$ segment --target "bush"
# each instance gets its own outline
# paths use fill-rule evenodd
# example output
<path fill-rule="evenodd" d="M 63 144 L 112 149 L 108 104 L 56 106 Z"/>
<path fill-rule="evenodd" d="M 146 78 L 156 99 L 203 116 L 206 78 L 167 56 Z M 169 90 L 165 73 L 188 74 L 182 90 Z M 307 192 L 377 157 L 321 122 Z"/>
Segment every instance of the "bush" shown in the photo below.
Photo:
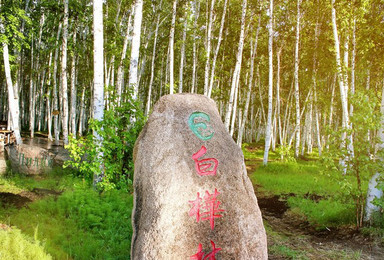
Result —
<path fill-rule="evenodd" d="M 117 103 L 117 97 L 111 94 L 110 97 L 110 106 L 114 109 L 106 110 L 102 121 L 90 121 L 90 131 L 92 132 L 85 137 L 77 139 L 71 137 L 69 145 L 66 146 L 70 153 L 72 160 L 66 162 L 65 166 L 71 166 L 78 170 L 83 177 L 90 181 L 94 180 L 95 176 L 99 176 L 103 180 L 97 184 L 102 190 L 119 189 L 123 189 L 129 192 L 132 192 L 133 168 L 133 164 L 132 160 L 134 144 L 144 124 L 145 119 L 143 114 L 137 101 L 133 101 L 130 95 L 128 95 L 128 102 Z M 96 142 L 92 131 L 97 133 L 101 136 L 103 140 L 101 145 Z"/>

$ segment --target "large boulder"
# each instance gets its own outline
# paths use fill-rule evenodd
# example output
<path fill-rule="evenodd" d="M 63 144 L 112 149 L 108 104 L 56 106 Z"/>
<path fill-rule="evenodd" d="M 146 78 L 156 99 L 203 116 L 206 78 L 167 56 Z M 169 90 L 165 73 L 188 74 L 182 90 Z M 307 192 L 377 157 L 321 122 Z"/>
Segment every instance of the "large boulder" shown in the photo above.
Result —
<path fill-rule="evenodd" d="M 10 165 L 13 170 L 20 173 L 29 174 L 42 174 L 47 172 L 51 170 L 53 165 L 53 160 L 54 154 L 50 153 L 48 150 L 37 146 L 24 144 L 18 145 L 12 145 L 6 146 L 5 150 L 7 154 L 7 158 L 10 162 Z"/>
<path fill-rule="evenodd" d="M 176 94 L 162 97 L 155 106 L 135 145 L 134 156 L 135 169 L 134 178 L 134 191 L 133 231 L 131 259 L 178 259 L 267 259 L 267 243 L 261 215 L 252 185 L 247 175 L 242 152 L 228 133 L 222 122 L 214 101 L 204 96 L 189 94 Z"/>

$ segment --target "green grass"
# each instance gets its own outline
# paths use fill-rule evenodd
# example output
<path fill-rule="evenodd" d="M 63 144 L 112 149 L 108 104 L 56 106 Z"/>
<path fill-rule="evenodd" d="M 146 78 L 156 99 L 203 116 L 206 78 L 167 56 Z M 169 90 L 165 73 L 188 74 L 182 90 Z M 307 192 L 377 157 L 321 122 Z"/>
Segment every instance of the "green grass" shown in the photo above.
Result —
<path fill-rule="evenodd" d="M 251 180 L 256 186 L 258 190 L 266 196 L 278 195 L 287 200 L 289 206 L 292 211 L 297 214 L 305 217 L 310 223 L 319 228 L 329 226 L 350 225 L 355 223 L 355 208 L 352 194 L 356 188 L 356 179 L 352 176 L 344 176 L 339 173 L 328 170 L 318 161 L 317 154 L 314 152 L 308 156 L 294 161 L 284 162 L 277 160 L 278 156 L 273 153 L 272 159 L 267 166 L 263 166 L 255 167 L 256 170 L 250 175 Z M 262 154 L 258 151 L 249 152 L 245 147 L 244 152 L 245 159 L 252 161 L 260 161 L 261 165 Z M 368 185 L 367 181 L 363 181 L 363 191 L 365 193 Z"/>
<path fill-rule="evenodd" d="M 348 225 L 355 222 L 354 205 L 352 204 L 347 204 L 343 203 L 338 200 L 331 199 L 326 199 L 316 202 L 312 200 L 298 197 L 289 197 L 287 201 L 290 207 L 293 212 L 298 211 L 299 214 L 304 214 L 307 218 L 310 223 L 315 226 L 319 228 L 332 227 L 343 225 Z"/>
<path fill-rule="evenodd" d="M 38 260 L 49 260 L 53 258 L 43 250 L 44 249 L 40 243 L 37 239 L 32 239 L 23 234 L 17 229 L 14 228 L 5 230 L 0 229 L 0 259 L 15 260 L 40 259 Z"/>
<path fill-rule="evenodd" d="M 33 236 L 43 242 L 44 249 L 55 259 L 129 259 L 132 230 L 131 223 L 131 213 L 133 205 L 132 195 L 116 190 L 100 194 L 96 192 L 86 183 L 69 175 L 57 175 L 53 174 L 45 177 L 39 176 L 34 178 L 22 176 L 9 176 L 5 179 L 0 177 L 8 186 L 26 190 L 36 187 L 49 189 L 66 190 L 60 197 L 47 197 L 29 204 L 27 208 L 18 209 L 0 208 L 0 222 L 19 228 L 27 236 Z"/>

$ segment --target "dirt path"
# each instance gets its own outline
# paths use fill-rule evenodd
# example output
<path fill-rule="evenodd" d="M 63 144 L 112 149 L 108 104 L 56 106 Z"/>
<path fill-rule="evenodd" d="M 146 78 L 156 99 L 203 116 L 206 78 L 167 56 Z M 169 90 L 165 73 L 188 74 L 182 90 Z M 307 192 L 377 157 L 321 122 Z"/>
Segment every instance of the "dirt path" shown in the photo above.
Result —
<path fill-rule="evenodd" d="M 255 191 L 267 231 L 268 235 L 268 239 L 269 259 L 338 259 L 353 259 L 380 260 L 384 259 L 384 248 L 373 239 L 352 228 L 337 229 L 333 228 L 320 231 L 311 226 L 306 220 L 294 214 L 290 211 L 286 201 L 278 196 L 266 196 L 255 186 Z M 248 174 L 253 173 L 261 164 L 261 160 L 246 160 Z"/>

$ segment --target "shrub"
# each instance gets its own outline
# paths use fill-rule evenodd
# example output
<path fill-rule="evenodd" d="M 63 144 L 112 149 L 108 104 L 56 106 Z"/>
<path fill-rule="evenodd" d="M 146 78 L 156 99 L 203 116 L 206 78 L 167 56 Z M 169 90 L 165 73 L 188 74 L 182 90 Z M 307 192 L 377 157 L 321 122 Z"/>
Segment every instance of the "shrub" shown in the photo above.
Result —
<path fill-rule="evenodd" d="M 66 146 L 70 153 L 72 160 L 66 162 L 65 166 L 71 166 L 78 170 L 82 176 L 91 181 L 97 176 L 101 176 L 103 180 L 97 184 L 102 190 L 119 189 L 123 189 L 130 192 L 132 191 L 133 170 L 133 164 L 132 160 L 134 144 L 143 126 L 145 119 L 140 107 L 139 101 L 133 101 L 130 94 L 127 95 L 128 101 L 120 104 L 117 103 L 118 98 L 111 93 L 109 102 L 113 109 L 105 110 L 103 121 L 90 121 L 90 129 L 91 133 L 82 138 L 76 139 L 71 136 L 69 145 Z M 103 141 L 101 145 L 96 143 L 92 131 L 97 133 L 102 137 Z M 125 101 L 125 96 L 120 99 Z"/>

